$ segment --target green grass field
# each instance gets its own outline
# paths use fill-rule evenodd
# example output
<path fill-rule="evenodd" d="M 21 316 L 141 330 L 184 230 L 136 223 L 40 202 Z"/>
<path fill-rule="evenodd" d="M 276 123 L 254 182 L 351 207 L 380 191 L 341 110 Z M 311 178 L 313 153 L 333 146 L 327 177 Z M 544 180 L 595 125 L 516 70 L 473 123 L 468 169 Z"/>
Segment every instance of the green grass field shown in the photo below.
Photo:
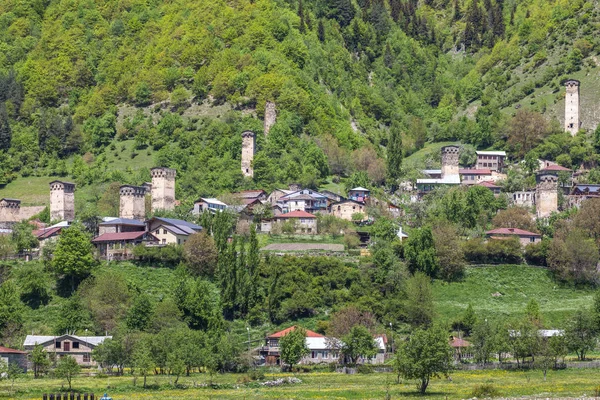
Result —
<path fill-rule="evenodd" d="M 466 271 L 466 277 L 462 282 L 450 283 L 439 281 L 434 282 L 434 294 L 437 314 L 440 318 L 447 321 L 452 321 L 463 313 L 470 303 L 476 312 L 483 317 L 499 318 L 523 314 L 527 303 L 533 298 L 539 303 L 546 327 L 560 327 L 569 316 L 577 309 L 583 307 L 588 307 L 592 304 L 593 291 L 586 289 L 577 289 L 562 286 L 553 280 L 546 269 L 523 266 L 490 266 L 486 267 L 469 267 Z M 497 298 L 491 295 L 496 293 L 501 293 Z"/>
<path fill-rule="evenodd" d="M 395 375 L 391 373 L 381 373 L 350 375 L 328 372 L 295 374 L 303 383 L 277 387 L 258 387 L 254 383 L 249 386 L 237 383 L 246 375 L 238 374 L 215 375 L 212 382 L 231 386 L 217 389 L 197 387 L 210 381 L 208 374 L 199 374 L 180 378 L 179 383 L 183 388 L 175 388 L 169 384 L 171 378 L 167 376 L 148 376 L 148 383 L 152 387 L 147 389 L 140 388 L 142 379 L 137 379 L 137 387 L 133 386 L 133 377 L 78 377 L 73 380 L 73 388 L 82 392 L 107 393 L 115 400 L 136 399 L 356 399 L 395 399 L 416 397 L 421 398 L 460 399 L 472 397 L 473 389 L 479 384 L 493 384 L 501 397 L 573 397 L 594 396 L 600 377 L 600 371 L 595 369 L 550 371 L 545 382 L 541 372 L 475 371 L 456 371 L 450 375 L 451 379 L 442 378 L 432 380 L 425 397 L 416 393 L 415 382 L 407 381 L 397 384 Z M 10 391 L 10 383 L 3 379 L 0 388 L 0 398 L 7 398 L 39 400 L 44 392 L 59 391 L 65 382 L 57 379 L 42 379 L 34 380 L 29 377 L 16 382 L 14 395 Z M 266 380 L 290 375 L 291 374 L 267 373 Z"/>

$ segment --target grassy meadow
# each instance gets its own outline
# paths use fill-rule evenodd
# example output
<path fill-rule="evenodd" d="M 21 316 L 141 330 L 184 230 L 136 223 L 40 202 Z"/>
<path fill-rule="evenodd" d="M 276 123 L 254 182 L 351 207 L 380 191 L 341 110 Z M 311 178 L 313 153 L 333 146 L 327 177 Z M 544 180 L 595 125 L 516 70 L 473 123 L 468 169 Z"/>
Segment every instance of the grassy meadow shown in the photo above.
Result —
<path fill-rule="evenodd" d="M 415 397 L 422 398 L 459 399 L 472 397 L 474 389 L 479 385 L 490 384 L 496 389 L 498 396 L 507 397 L 529 396 L 534 397 L 571 397 L 594 396 L 600 380 L 600 371 L 591 369 L 550 371 L 545 382 L 541 372 L 475 371 L 456 371 L 450 375 L 450 379 L 442 378 L 432 380 L 425 396 L 417 395 L 415 382 L 403 381 L 397 385 L 395 373 L 380 373 L 349 375 L 325 372 L 300 373 L 295 375 L 303 383 L 274 387 L 262 387 L 256 383 L 242 384 L 246 374 L 214 375 L 215 388 L 198 387 L 211 381 L 208 374 L 198 374 L 180 378 L 178 389 L 171 385 L 172 378 L 165 376 L 148 376 L 148 389 L 141 388 L 142 378 L 137 377 L 137 386 L 133 386 L 134 377 L 78 377 L 73 380 L 74 390 L 99 394 L 106 392 L 115 400 L 132 399 L 354 399 L 383 399 L 387 398 L 394 399 Z M 35 379 L 27 378 L 16 381 L 13 393 L 7 380 L 0 382 L 0 398 L 40 400 L 43 392 L 58 391 L 65 382 L 57 379 Z M 265 379 L 269 380 L 292 375 L 267 372 Z"/>

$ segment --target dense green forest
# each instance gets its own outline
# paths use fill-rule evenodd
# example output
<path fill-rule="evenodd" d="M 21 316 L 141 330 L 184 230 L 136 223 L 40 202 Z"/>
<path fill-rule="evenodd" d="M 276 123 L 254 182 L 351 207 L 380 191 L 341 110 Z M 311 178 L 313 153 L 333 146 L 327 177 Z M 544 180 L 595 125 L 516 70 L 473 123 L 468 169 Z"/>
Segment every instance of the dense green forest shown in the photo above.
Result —
<path fill-rule="evenodd" d="M 153 164 L 178 168 L 178 197 L 185 199 L 253 186 L 272 187 L 294 181 L 314 188 L 331 175 L 346 177 L 357 171 L 367 171 L 370 184 L 393 184 L 398 174 L 385 170 L 392 132 L 399 132 L 402 152 L 405 157 L 432 141 L 458 140 L 479 148 L 507 148 L 519 158 L 535 149 L 535 155 L 555 159 L 566 149 L 577 149 L 563 156 L 562 164 L 595 163 L 594 139 L 570 139 L 560 134 L 561 82 L 574 74 L 588 87 L 587 107 L 591 108 L 598 84 L 589 74 L 597 68 L 599 10 L 595 2 L 577 1 L 456 0 L 452 1 L 379 0 L 277 1 L 118 1 L 8 1 L 0 3 L 0 170 L 4 184 L 20 176 L 69 176 L 81 185 L 109 182 L 139 183 L 149 178 L 145 167 L 135 166 L 138 153 L 151 155 Z M 251 129 L 259 133 L 254 182 L 244 180 L 239 169 L 242 130 Z M 527 120 L 546 114 L 545 128 L 524 139 L 515 134 L 517 103 Z M 136 142 L 129 156 L 134 161 L 127 171 L 112 171 L 109 160 L 127 138 Z M 261 133 L 265 101 L 275 102 L 279 118 L 266 139 Z M 552 148 L 536 149 L 542 137 L 556 135 Z M 584 113 L 584 129 L 593 130 L 598 121 Z"/>

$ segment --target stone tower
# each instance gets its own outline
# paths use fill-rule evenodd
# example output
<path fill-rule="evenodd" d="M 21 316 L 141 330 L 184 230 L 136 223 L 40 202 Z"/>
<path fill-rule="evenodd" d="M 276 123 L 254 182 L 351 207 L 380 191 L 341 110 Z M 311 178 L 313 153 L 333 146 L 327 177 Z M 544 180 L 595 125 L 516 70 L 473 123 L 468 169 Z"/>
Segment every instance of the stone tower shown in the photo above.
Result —
<path fill-rule="evenodd" d="M 580 128 L 579 109 L 579 90 L 580 82 L 576 80 L 568 80 L 565 84 L 566 88 L 565 103 L 565 131 L 569 132 L 574 137 Z"/>
<path fill-rule="evenodd" d="M 120 209 L 119 218 L 144 220 L 145 216 L 145 199 L 146 189 L 142 186 L 122 185 L 120 188 Z"/>
<path fill-rule="evenodd" d="M 173 210 L 175 206 L 175 184 L 176 170 L 162 167 L 151 168 L 152 184 L 151 194 L 152 200 L 152 211 L 161 210 Z"/>
<path fill-rule="evenodd" d="M 242 172 L 244 176 L 249 177 L 253 177 L 253 169 L 252 164 L 255 152 L 256 136 L 254 132 L 250 131 L 244 131 L 242 134 L 242 145 L 241 168 Z"/>
<path fill-rule="evenodd" d="M 442 179 L 447 176 L 459 176 L 459 146 L 453 145 L 442 147 L 441 152 L 442 162 L 441 171 L 441 175 Z"/>
<path fill-rule="evenodd" d="M 59 181 L 58 180 L 50 182 L 50 217 L 52 221 L 61 220 L 71 221 L 74 220 L 74 197 L 75 185 L 74 183 Z"/>
<path fill-rule="evenodd" d="M 20 213 L 20 205 L 21 201 L 16 199 L 1 198 L 0 201 L 0 223 L 5 222 L 18 222 L 20 218 L 19 219 Z"/>
<path fill-rule="evenodd" d="M 556 174 L 539 174 L 536 178 L 537 183 L 535 196 L 536 210 L 537 218 L 545 218 L 550 216 L 554 212 L 558 211 L 558 178 Z"/>
<path fill-rule="evenodd" d="M 276 106 L 274 102 L 267 101 L 265 105 L 264 122 L 264 136 L 268 135 L 269 132 L 271 127 L 275 124 L 277 116 Z"/>

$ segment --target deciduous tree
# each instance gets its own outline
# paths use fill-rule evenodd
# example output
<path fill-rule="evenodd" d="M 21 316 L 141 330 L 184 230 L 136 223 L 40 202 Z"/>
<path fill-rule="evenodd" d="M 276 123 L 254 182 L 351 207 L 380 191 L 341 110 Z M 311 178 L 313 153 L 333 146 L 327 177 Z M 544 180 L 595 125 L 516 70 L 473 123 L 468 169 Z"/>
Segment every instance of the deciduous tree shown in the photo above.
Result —
<path fill-rule="evenodd" d="M 309 355 L 309 350 L 306 344 L 306 333 L 305 329 L 298 327 L 294 327 L 294 329 L 281 338 L 280 337 L 279 343 L 281 358 L 282 362 L 289 365 L 291 370 L 304 356 Z"/>

